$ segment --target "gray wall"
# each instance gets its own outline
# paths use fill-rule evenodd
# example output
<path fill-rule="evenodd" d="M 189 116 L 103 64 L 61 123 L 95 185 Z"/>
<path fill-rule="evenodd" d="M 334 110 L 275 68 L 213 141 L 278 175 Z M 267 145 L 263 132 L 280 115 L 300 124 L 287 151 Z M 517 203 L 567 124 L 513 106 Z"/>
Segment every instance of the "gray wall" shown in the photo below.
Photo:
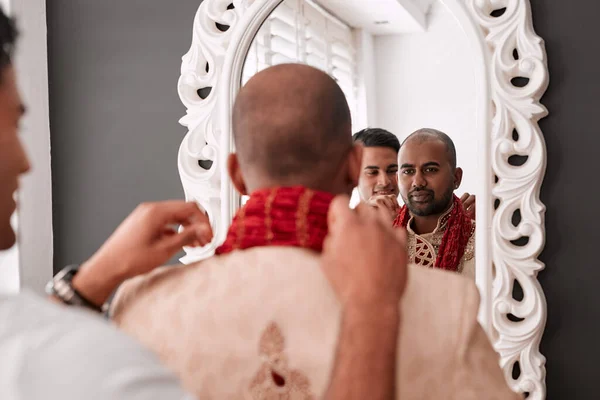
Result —
<path fill-rule="evenodd" d="M 139 202 L 148 199 L 163 199 L 182 195 L 176 169 L 176 150 L 185 130 L 175 123 L 184 111 L 175 92 L 180 56 L 186 52 L 191 38 L 190 26 L 199 0 L 172 1 L 128 0 L 124 1 L 56 0 L 48 3 L 51 120 L 55 215 L 56 265 L 83 260 L 93 252 L 126 214 Z M 547 206 L 547 246 L 541 257 L 547 266 L 540 278 L 548 298 L 548 322 L 542 345 L 543 354 L 548 357 L 547 372 L 548 400 L 597 398 L 600 353 L 600 269 L 596 233 L 600 195 L 595 187 L 599 142 L 597 117 L 600 106 L 600 84 L 597 77 L 600 66 L 598 51 L 600 3 L 589 0 L 576 2 L 531 0 L 536 30 L 546 41 L 552 83 L 542 101 L 550 109 L 550 116 L 541 122 L 548 149 L 548 167 L 541 198 Z"/>
<path fill-rule="evenodd" d="M 50 101 L 55 247 L 55 270 L 66 264 L 81 262 L 90 256 L 136 205 L 143 201 L 184 197 L 177 170 L 177 150 L 186 130 L 176 122 L 186 112 L 176 92 L 182 55 L 186 53 L 191 43 L 193 18 L 201 0 L 152 1 L 144 0 L 56 0 L 47 2 Z"/>
<path fill-rule="evenodd" d="M 546 247 L 541 257 L 547 268 L 539 277 L 547 295 L 548 311 L 547 329 L 542 342 L 542 353 L 547 356 L 548 400 L 598 399 L 600 344 L 600 269 L 598 235 L 600 192 L 595 186 L 598 180 L 600 137 L 598 133 L 598 120 L 600 105 L 600 82 L 598 76 L 600 69 L 599 45 L 600 29 L 597 18 L 600 13 L 600 3 L 591 0 L 579 1 L 563 1 L 531 0 L 535 30 L 545 39 L 548 56 L 550 73 L 550 86 L 542 101 L 549 109 L 550 115 L 540 123 L 547 142 L 548 165 L 541 198 L 547 207 L 546 221 L 547 235 Z"/>

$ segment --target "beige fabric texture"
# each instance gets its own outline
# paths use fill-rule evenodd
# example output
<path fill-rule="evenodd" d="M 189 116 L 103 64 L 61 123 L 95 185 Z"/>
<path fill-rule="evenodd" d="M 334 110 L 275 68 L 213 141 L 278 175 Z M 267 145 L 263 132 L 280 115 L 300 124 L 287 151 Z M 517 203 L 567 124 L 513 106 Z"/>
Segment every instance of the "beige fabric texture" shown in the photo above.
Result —
<path fill-rule="evenodd" d="M 412 228 L 414 217 L 411 215 L 407 225 L 407 239 L 409 258 L 410 262 L 421 267 L 428 268 L 433 268 L 435 264 L 439 248 L 446 230 L 449 217 L 454 205 L 438 219 L 436 228 L 431 233 L 421 234 L 416 234 Z M 472 219 L 472 231 L 464 253 L 459 263 L 457 272 L 470 279 L 475 280 L 475 243 L 476 235 L 475 231 L 476 221 Z"/>
<path fill-rule="evenodd" d="M 194 265 L 163 268 L 129 281 L 122 286 L 113 302 L 112 317 L 121 328 L 151 349 L 182 379 L 184 387 L 202 399 L 320 399 L 326 391 L 333 366 L 339 329 L 341 310 L 335 295 L 320 268 L 319 254 L 304 249 L 287 247 L 259 247 L 211 258 Z M 477 321 L 479 294 L 473 282 L 454 273 L 411 266 L 406 291 L 401 304 L 401 324 L 398 357 L 397 398 L 404 400 L 443 399 L 515 399 L 521 398 L 509 390 L 498 363 L 499 359 Z"/>

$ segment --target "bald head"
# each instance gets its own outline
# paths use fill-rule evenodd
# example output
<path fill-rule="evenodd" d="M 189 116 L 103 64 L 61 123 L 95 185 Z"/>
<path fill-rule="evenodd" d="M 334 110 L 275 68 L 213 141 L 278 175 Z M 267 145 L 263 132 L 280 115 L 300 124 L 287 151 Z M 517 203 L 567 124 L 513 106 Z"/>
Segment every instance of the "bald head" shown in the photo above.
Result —
<path fill-rule="evenodd" d="M 238 161 L 249 190 L 267 186 L 285 186 L 302 185 L 320 190 L 332 191 L 336 172 L 352 147 L 350 111 L 342 90 L 330 76 L 314 68 L 299 64 L 283 64 L 266 69 L 252 77 L 238 94 L 233 111 L 233 131 Z"/>
<path fill-rule="evenodd" d="M 418 143 L 422 143 L 428 141 L 441 141 L 446 147 L 449 162 L 452 168 L 455 169 L 457 165 L 457 159 L 455 146 L 451 138 L 445 133 L 435 129 L 431 128 L 422 128 L 412 133 L 402 142 L 402 146 L 410 141 L 415 141 Z"/>

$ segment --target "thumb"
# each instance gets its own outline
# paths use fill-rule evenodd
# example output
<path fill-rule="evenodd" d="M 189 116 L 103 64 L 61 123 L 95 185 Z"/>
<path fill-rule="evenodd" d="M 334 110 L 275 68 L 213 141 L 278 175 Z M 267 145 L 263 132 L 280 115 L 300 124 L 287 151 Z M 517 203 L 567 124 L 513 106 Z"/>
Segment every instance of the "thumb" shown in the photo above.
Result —
<path fill-rule="evenodd" d="M 401 227 L 396 227 L 398 228 L 391 228 L 394 230 L 394 234 L 397 241 L 404 246 L 407 244 L 407 231 L 405 228 Z"/>
<path fill-rule="evenodd" d="M 331 203 L 328 213 L 328 227 L 330 232 L 336 229 L 340 224 L 340 222 L 352 216 L 352 212 L 349 207 L 350 200 L 347 195 L 340 195 L 335 197 Z"/>
<path fill-rule="evenodd" d="M 184 229 L 184 230 L 173 235 L 161 237 L 159 246 L 165 251 L 169 253 L 174 254 L 181 250 L 185 246 L 191 245 L 195 243 L 198 239 L 197 233 L 195 229 Z"/>

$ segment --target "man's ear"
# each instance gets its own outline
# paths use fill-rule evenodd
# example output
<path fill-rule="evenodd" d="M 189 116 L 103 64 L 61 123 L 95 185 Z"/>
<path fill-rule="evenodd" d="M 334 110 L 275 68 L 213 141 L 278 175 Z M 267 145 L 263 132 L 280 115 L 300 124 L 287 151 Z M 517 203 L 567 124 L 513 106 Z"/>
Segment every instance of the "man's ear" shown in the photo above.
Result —
<path fill-rule="evenodd" d="M 237 191 L 242 195 L 247 195 L 247 189 L 238 160 L 237 153 L 232 153 L 228 156 L 227 163 L 228 173 L 233 184 Z"/>
<path fill-rule="evenodd" d="M 463 173 L 463 172 L 462 168 L 458 167 L 455 169 L 454 176 L 454 188 L 455 190 L 458 189 L 462 181 Z"/>
<path fill-rule="evenodd" d="M 360 174 L 362 164 L 363 146 L 360 144 L 354 144 L 349 154 L 348 161 L 348 179 L 353 188 L 358 186 L 358 182 Z"/>

